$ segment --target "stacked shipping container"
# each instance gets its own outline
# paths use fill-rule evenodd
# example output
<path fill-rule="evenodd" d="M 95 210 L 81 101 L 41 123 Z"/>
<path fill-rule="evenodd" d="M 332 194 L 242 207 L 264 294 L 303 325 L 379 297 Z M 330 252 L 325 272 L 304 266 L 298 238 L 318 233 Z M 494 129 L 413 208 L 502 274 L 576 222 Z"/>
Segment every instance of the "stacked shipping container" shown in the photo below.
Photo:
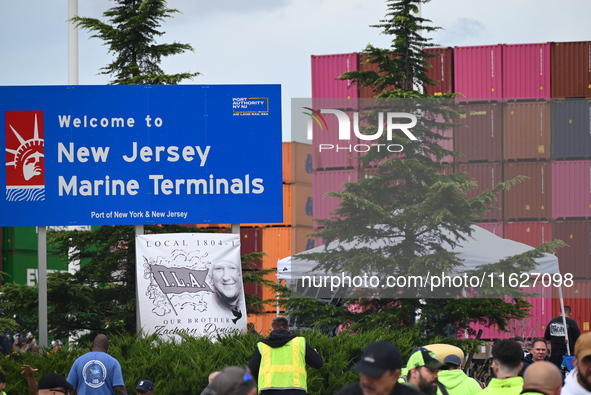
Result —
<path fill-rule="evenodd" d="M 315 247 L 315 240 L 309 236 L 313 231 L 312 225 L 313 211 L 312 180 L 312 164 L 311 145 L 293 142 L 283 142 L 283 179 L 284 201 L 284 218 L 283 223 L 271 224 L 242 224 L 242 230 L 246 227 L 253 227 L 260 233 L 263 247 L 261 251 L 266 253 L 262 263 L 262 269 L 273 269 L 277 267 L 277 260 L 305 250 Z M 260 333 L 269 332 L 271 319 L 276 315 L 279 307 L 275 304 L 267 304 L 263 313 L 259 316 L 249 316 L 249 322 L 253 324 L 256 331 Z M 274 300 L 277 295 L 265 288 L 256 290 L 256 294 L 266 300 Z M 267 276 L 269 280 L 276 281 L 276 273 Z"/>
<path fill-rule="evenodd" d="M 460 115 L 453 130 L 453 149 L 462 153 L 450 166 L 456 172 L 464 172 L 479 184 L 470 196 L 517 176 L 525 176 L 521 182 L 498 196 L 497 208 L 484 216 L 479 225 L 498 235 L 536 247 L 555 238 L 565 241 L 569 246 L 557 251 L 562 274 L 571 273 L 575 278 L 573 288 L 564 288 L 566 305 L 572 305 L 575 318 L 583 331 L 588 331 L 591 320 L 590 300 L 591 292 L 591 98 L 591 42 L 545 43 L 445 48 L 432 48 L 427 51 L 437 56 L 427 59 L 433 66 L 428 72 L 429 77 L 439 83 L 425 88 L 427 94 L 436 95 L 452 92 L 463 94 L 457 101 Z M 336 199 L 325 198 L 323 205 L 318 202 L 328 190 L 340 190 L 342 182 L 371 175 L 358 175 L 354 157 L 341 153 L 341 159 L 330 162 L 337 165 L 329 169 L 323 165 L 329 158 L 319 157 L 314 167 L 313 192 L 315 199 L 314 219 L 327 218 L 337 204 Z M 514 335 L 537 336 L 542 334 L 547 322 L 558 313 L 557 292 L 551 293 L 544 288 L 542 298 L 532 298 L 534 317 L 521 324 L 536 329 L 531 333 L 519 333 L 517 326 L 513 333 L 499 332 L 487 327 L 483 338 L 508 337 Z M 313 96 L 322 90 L 316 85 L 331 82 L 316 78 L 312 86 Z M 361 89 L 360 98 L 371 97 L 371 91 Z M 373 67 L 362 59 L 361 70 Z M 320 56 L 312 59 L 313 74 L 315 69 Z"/>

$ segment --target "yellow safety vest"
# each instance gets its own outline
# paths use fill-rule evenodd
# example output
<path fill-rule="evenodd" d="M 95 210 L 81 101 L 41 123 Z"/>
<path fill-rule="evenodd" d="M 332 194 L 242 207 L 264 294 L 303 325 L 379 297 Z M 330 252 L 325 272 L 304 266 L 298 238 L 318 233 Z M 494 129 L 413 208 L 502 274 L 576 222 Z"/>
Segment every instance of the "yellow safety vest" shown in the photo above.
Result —
<path fill-rule="evenodd" d="M 278 388 L 285 389 L 302 389 L 307 391 L 307 377 L 305 357 L 306 347 L 306 343 L 304 337 L 295 337 L 283 346 L 275 348 L 269 346 L 261 342 L 257 344 L 258 349 L 261 355 L 261 360 L 258 378 L 258 390 L 274 389 Z"/>

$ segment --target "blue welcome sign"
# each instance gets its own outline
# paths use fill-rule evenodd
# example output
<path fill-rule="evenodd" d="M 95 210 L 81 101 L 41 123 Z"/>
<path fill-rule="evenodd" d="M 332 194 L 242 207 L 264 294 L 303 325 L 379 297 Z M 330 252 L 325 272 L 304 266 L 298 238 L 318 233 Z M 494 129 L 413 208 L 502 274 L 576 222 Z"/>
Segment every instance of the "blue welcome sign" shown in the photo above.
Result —
<path fill-rule="evenodd" d="M 5 197 L 0 199 L 0 226 L 112 225 L 123 224 L 182 224 L 282 222 L 281 94 L 279 85 L 213 85 L 135 86 L 62 86 L 0 87 L 0 117 L 5 132 L 0 134 L 0 146 L 4 148 L 6 163 L 5 171 L 0 173 L 0 186 L 5 186 Z"/>

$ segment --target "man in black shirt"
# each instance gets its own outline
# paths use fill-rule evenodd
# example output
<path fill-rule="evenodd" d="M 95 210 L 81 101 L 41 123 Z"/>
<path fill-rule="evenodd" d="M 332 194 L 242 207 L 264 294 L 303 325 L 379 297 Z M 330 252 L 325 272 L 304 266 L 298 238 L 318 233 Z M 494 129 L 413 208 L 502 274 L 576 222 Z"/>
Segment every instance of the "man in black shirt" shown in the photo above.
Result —
<path fill-rule="evenodd" d="M 564 306 L 564 314 L 568 332 L 565 331 L 563 319 L 562 315 L 554 318 L 547 325 L 544 338 L 551 341 L 551 350 L 550 361 L 560 368 L 562 363 L 562 356 L 567 354 L 565 334 L 568 333 L 568 345 L 572 356 L 574 352 L 574 346 L 577 340 L 580 335 L 580 331 L 576 322 L 570 318 L 571 312 L 571 308 L 568 306 Z"/>
<path fill-rule="evenodd" d="M 398 383 L 401 372 L 402 364 L 402 358 L 400 353 L 396 346 L 390 342 L 386 341 L 378 341 L 367 346 L 364 350 L 362 360 L 350 369 L 360 372 L 360 381 L 341 388 L 335 395 L 422 395 L 416 389 L 405 383 Z"/>

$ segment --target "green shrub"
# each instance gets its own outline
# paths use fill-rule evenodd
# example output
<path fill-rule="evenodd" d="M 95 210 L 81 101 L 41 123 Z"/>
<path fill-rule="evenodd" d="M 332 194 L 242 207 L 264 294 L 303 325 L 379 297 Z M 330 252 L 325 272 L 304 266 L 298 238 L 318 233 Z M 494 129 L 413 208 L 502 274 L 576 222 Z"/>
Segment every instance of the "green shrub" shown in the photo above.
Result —
<path fill-rule="evenodd" d="M 207 383 L 207 378 L 210 372 L 232 365 L 247 365 L 254 349 L 261 337 L 249 334 L 243 334 L 220 338 L 213 342 L 205 338 L 184 337 L 180 342 L 165 342 L 155 335 L 143 338 L 135 336 L 110 336 L 111 347 L 108 353 L 120 361 L 128 393 L 134 394 L 137 382 L 142 379 L 152 380 L 155 384 L 157 395 L 199 395 Z M 385 327 L 362 333 L 352 333 L 344 332 L 337 336 L 329 337 L 316 331 L 306 331 L 298 333 L 306 338 L 308 343 L 324 357 L 325 364 L 321 370 L 309 369 L 308 388 L 310 395 L 327 395 L 332 394 L 342 387 L 358 380 L 358 373 L 348 370 L 360 359 L 363 349 L 370 343 L 379 340 L 390 340 L 399 347 L 404 359 L 408 358 L 411 351 L 417 346 L 435 343 L 447 343 L 456 345 L 467 351 L 471 347 L 475 347 L 476 342 L 438 338 L 424 338 L 415 328 L 395 330 Z M 29 394 L 25 377 L 20 374 L 22 365 L 26 364 L 39 369 L 36 375 L 37 379 L 48 372 L 55 372 L 66 377 L 74 360 L 79 356 L 90 350 L 90 344 L 80 348 L 67 347 L 56 352 L 42 355 L 30 353 L 20 353 L 7 356 L 0 365 L 7 376 L 7 394 Z"/>

